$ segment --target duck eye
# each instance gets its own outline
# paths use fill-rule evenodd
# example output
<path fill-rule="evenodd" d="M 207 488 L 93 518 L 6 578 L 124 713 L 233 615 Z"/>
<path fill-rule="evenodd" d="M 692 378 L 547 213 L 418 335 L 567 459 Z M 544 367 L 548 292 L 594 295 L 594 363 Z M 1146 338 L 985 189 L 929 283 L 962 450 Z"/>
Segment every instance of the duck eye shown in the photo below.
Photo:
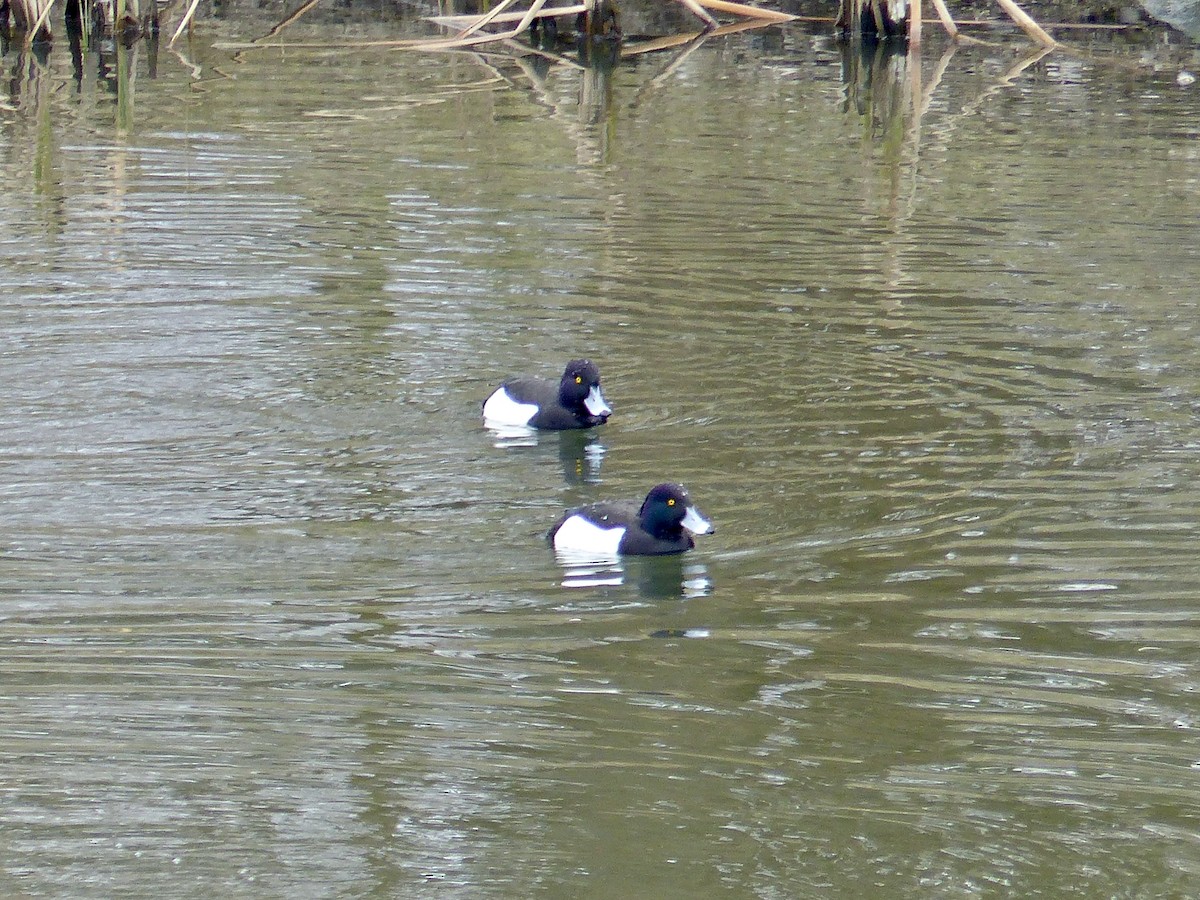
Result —
<path fill-rule="evenodd" d="M 582 384 L 583 380 L 581 376 L 577 375 L 576 377 L 575 375 L 575 383 L 578 384 Z"/>
<path fill-rule="evenodd" d="M 672 507 L 676 504 L 676 500 L 673 498 L 669 498 L 667 501 L 667 505 Z"/>

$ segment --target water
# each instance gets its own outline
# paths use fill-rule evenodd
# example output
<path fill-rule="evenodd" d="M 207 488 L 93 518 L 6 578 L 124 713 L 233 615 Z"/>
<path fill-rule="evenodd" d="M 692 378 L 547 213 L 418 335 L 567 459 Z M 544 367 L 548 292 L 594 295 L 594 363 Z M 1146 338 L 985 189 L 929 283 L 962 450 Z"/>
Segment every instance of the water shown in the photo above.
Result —
<path fill-rule="evenodd" d="M 142 47 L 121 105 L 89 60 L 77 82 L 64 51 L 13 80 L 3 127 L 0 293 L 0 625 L 5 733 L 0 880 L 9 896 L 228 896 L 1185 896 L 1198 875 L 1197 532 L 1199 93 L 1107 46 L 1099 59 L 1054 53 L 1005 78 L 1026 47 L 961 48 L 949 58 L 918 124 L 902 82 L 877 81 L 870 96 L 844 86 L 841 53 L 821 33 L 796 26 L 711 40 L 685 55 L 644 55 L 604 75 L 567 66 L 388 51 L 222 49 L 266 28 L 209 21 L 196 43 L 149 63 Z M 688 555 L 581 571 L 558 565 L 542 537 L 563 508 L 595 499 L 638 496 L 663 479 L 681 480 L 719 529 Z M 494 383 L 517 371 L 556 375 L 567 357 L 588 354 L 601 365 L 614 419 L 597 432 L 506 443 L 481 428 L 477 407 Z M 930 45 L 924 63 L 927 88 L 943 48 Z M 392 34 L 348 24 L 347 40 Z M 331 40 L 316 26 L 291 39 Z"/>

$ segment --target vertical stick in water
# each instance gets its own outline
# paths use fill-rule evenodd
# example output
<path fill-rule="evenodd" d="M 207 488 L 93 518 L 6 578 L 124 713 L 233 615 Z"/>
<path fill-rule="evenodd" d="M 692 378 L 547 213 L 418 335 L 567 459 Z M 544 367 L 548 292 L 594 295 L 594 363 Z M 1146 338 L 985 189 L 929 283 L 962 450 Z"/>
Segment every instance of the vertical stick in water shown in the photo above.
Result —
<path fill-rule="evenodd" d="M 115 126 L 120 133 L 127 133 L 132 124 L 133 92 L 132 63 L 135 56 L 118 34 L 115 41 L 116 57 L 117 99 Z"/>

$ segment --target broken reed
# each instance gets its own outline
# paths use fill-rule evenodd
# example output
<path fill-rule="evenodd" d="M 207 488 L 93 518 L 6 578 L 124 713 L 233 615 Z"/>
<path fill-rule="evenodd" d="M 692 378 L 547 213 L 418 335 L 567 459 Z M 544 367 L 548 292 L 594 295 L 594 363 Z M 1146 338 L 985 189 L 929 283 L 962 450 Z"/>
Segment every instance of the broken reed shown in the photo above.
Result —
<path fill-rule="evenodd" d="M 14 29 L 26 35 L 29 42 L 36 39 L 49 40 L 51 36 L 50 28 L 47 23 L 50 10 L 53 5 L 53 0 L 9 0 L 9 11 Z"/>
<path fill-rule="evenodd" d="M 857 35 L 870 34 L 883 36 L 907 35 L 913 43 L 919 43 L 922 24 L 921 0 L 840 0 L 836 26 L 840 31 Z M 1033 40 L 1045 46 L 1055 46 L 1056 41 L 1013 0 L 995 0 L 1001 9 Z M 958 37 L 958 30 L 944 0 L 930 0 L 946 32 L 952 37 Z"/>
<path fill-rule="evenodd" d="M 136 33 L 143 27 L 140 0 L 63 0 L 68 5 L 67 16 L 68 21 L 90 21 L 102 23 L 104 28 L 114 32 Z M 55 5 L 54 0 L 7 0 L 4 5 L 10 18 L 4 24 L 11 24 L 14 30 L 24 35 L 26 43 L 52 40 L 52 31 L 49 21 L 49 16 Z"/>

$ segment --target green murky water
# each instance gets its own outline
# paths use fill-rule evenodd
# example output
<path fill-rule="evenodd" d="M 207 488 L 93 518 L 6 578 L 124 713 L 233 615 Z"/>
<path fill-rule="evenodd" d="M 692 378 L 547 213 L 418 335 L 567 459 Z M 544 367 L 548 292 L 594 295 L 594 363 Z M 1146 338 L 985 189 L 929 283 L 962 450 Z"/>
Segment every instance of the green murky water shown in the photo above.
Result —
<path fill-rule="evenodd" d="M 89 55 L 77 80 L 64 47 L 36 67 L 17 59 L 0 130 L 5 191 L 0 200 L 0 714 L 5 725 L 0 885 L 23 896 L 485 897 L 1184 896 L 1200 873 L 1198 669 L 1200 454 L 1200 91 L 1162 72 L 1057 52 L 1017 71 L 1025 46 L 960 48 L 933 79 L 943 47 L 926 48 L 918 116 L 908 82 L 847 75 L 837 46 L 799 26 L 743 34 L 625 62 L 610 74 L 557 61 L 294 48 L 237 52 L 212 45 L 256 32 L 210 21 L 186 50 L 135 53 L 120 101 Z M 638 560 L 582 580 L 557 564 L 541 535 L 567 505 L 640 494 L 662 479 L 682 480 L 719 529 L 683 559 Z M 554 375 L 570 355 L 599 362 L 615 416 L 593 435 L 543 435 L 531 446 L 501 445 L 479 425 L 477 405 L 499 379 L 520 371 Z"/>

